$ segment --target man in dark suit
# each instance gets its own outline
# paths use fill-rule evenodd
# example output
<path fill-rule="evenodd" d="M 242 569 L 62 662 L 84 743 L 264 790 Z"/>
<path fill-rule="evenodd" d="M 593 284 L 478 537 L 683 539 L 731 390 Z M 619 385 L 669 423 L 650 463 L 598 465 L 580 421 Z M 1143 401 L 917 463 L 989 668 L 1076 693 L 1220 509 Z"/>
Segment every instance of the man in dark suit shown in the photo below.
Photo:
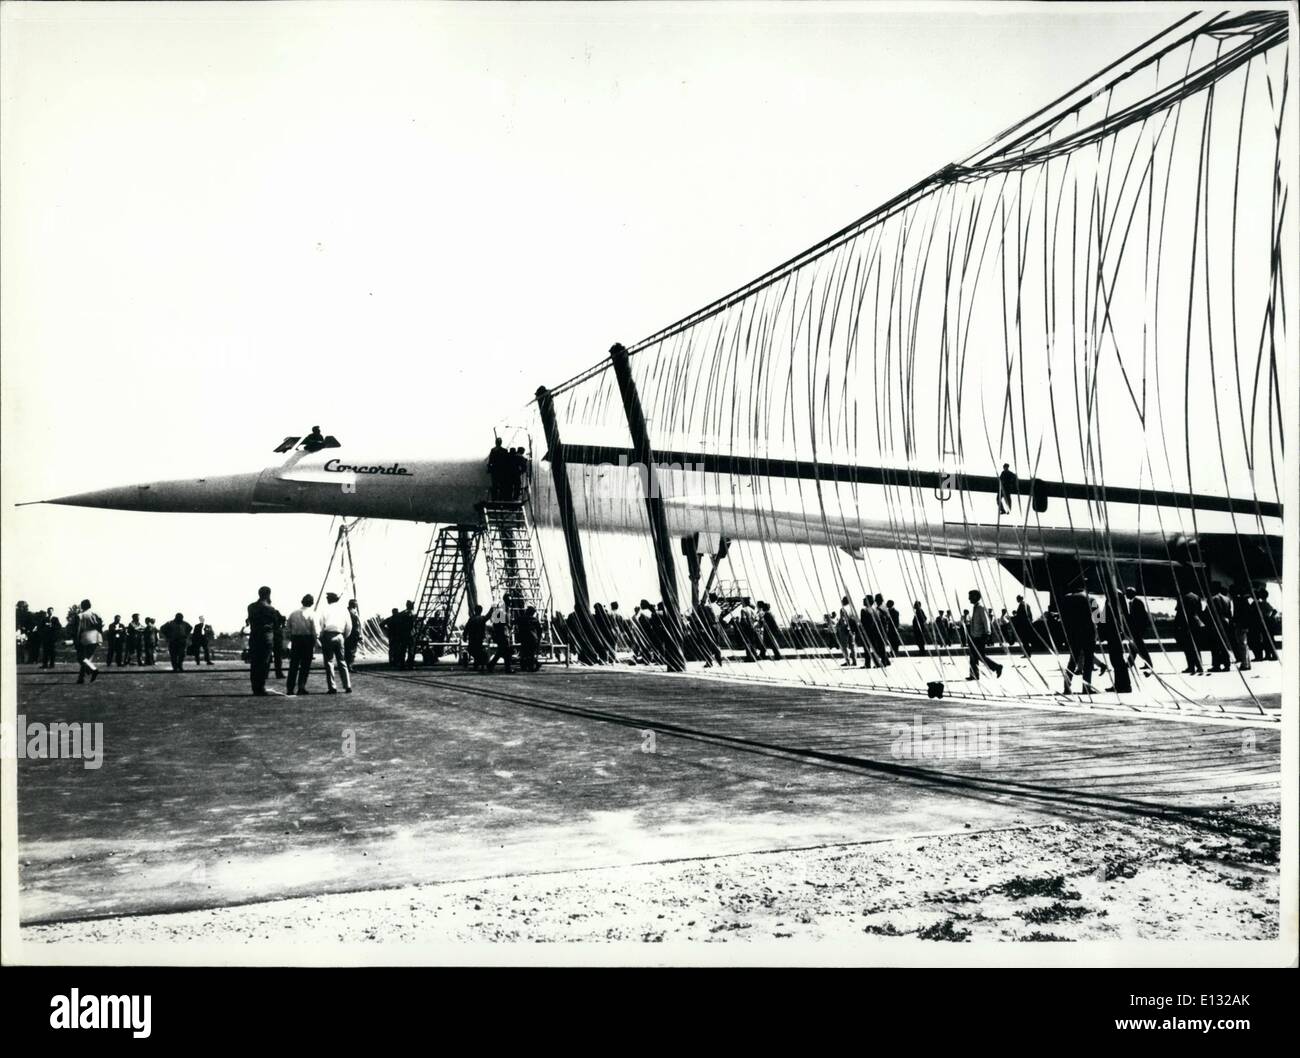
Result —
<path fill-rule="evenodd" d="M 187 645 L 192 626 L 184 620 L 183 614 L 178 612 L 172 620 L 165 623 L 161 628 L 161 632 L 167 644 L 173 672 L 179 672 L 183 671 Z"/>
<path fill-rule="evenodd" d="M 1256 662 L 1278 661 L 1273 635 L 1273 627 L 1276 611 L 1269 601 L 1269 592 L 1262 586 L 1254 590 L 1250 603 L 1250 626 L 1248 634 L 1248 640 Z"/>
<path fill-rule="evenodd" d="M 201 614 L 192 630 L 190 652 L 197 666 L 200 662 L 200 654 L 207 665 L 212 665 L 211 644 L 214 637 L 214 631 L 211 625 L 206 623 L 204 618 Z"/>
<path fill-rule="evenodd" d="M 1012 614 L 1011 623 L 1017 641 L 1027 657 L 1033 654 L 1032 643 L 1034 637 L 1032 617 L 1023 596 L 1016 596 L 1017 605 Z"/>
<path fill-rule="evenodd" d="M 1185 654 L 1187 665 L 1183 670 L 1184 674 L 1204 674 L 1199 641 L 1199 636 L 1203 628 L 1202 616 L 1203 608 L 1200 596 L 1191 590 L 1178 597 L 1175 612 L 1175 625 L 1178 642 Z"/>
<path fill-rule="evenodd" d="M 890 663 L 884 632 L 873 594 L 868 594 L 863 599 L 863 606 L 859 614 L 859 621 L 864 649 L 864 668 L 870 668 L 873 653 L 880 668 L 888 667 Z"/>
<path fill-rule="evenodd" d="M 1090 600 L 1083 586 L 1078 586 L 1061 600 L 1060 612 L 1065 642 L 1070 655 L 1064 678 L 1064 694 L 1072 694 L 1072 678 L 1077 671 L 1082 673 L 1082 693 L 1096 693 L 1091 683 L 1097 638 Z"/>
<path fill-rule="evenodd" d="M 409 670 L 415 668 L 417 617 L 414 611 L 415 603 L 411 600 L 407 600 L 405 608 L 399 616 L 402 648 L 401 655 L 402 667 Z"/>
<path fill-rule="evenodd" d="M 258 588 L 258 599 L 248 606 L 250 676 L 253 695 L 266 696 L 266 684 L 270 671 L 277 629 L 283 629 L 286 620 L 271 603 L 271 588 L 265 586 Z"/>
<path fill-rule="evenodd" d="M 1231 602 L 1220 582 L 1212 582 L 1208 610 L 1211 658 L 1211 671 L 1218 672 L 1231 671 L 1230 645 L 1232 622 L 1232 611 Z"/>
<path fill-rule="evenodd" d="M 1149 675 L 1153 668 L 1152 656 L 1146 641 L 1152 630 L 1152 624 L 1149 612 L 1143 599 L 1138 597 L 1134 588 L 1128 586 L 1124 591 L 1124 610 L 1131 640 L 1130 652 L 1127 661 L 1128 666 L 1133 666 L 1138 658 L 1142 659 L 1144 666 L 1143 673 Z"/>
<path fill-rule="evenodd" d="M 1011 513 L 1013 508 L 1012 499 L 1018 489 L 1018 479 L 1007 463 L 1003 463 L 1003 468 L 999 476 L 998 506 L 1000 514 Z"/>
<path fill-rule="evenodd" d="M 53 608 L 48 608 L 45 614 L 44 621 L 40 628 L 41 646 L 41 668 L 53 668 L 55 664 L 58 641 L 62 638 L 63 626 L 54 612 Z"/>
<path fill-rule="evenodd" d="M 487 460 L 487 467 L 490 483 L 489 497 L 493 500 L 504 500 L 509 498 L 509 485 L 510 453 L 505 450 L 502 439 L 497 437 Z"/>
<path fill-rule="evenodd" d="M 885 630 L 891 652 L 896 657 L 902 657 L 901 615 L 895 605 L 894 600 L 886 600 L 882 613 L 885 623 Z"/>
<path fill-rule="evenodd" d="M 402 663 L 402 656 L 399 651 L 400 622 L 401 624 L 400 611 L 396 608 L 392 608 L 390 616 L 380 621 L 380 627 L 386 636 L 388 648 L 388 661 L 391 667 L 400 667 Z"/>
<path fill-rule="evenodd" d="M 523 490 L 528 468 L 524 447 L 518 447 L 511 450 L 509 464 L 510 472 L 509 483 L 510 499 L 515 500 L 522 499 Z"/>
<path fill-rule="evenodd" d="M 488 660 L 485 644 L 487 632 L 487 622 L 482 606 L 476 604 L 464 627 L 464 636 L 466 649 L 472 668 L 479 672 L 485 672 Z"/>
<path fill-rule="evenodd" d="M 113 620 L 105 630 L 104 636 L 107 647 L 106 665 L 111 666 L 115 664 L 120 667 L 125 664 L 126 626 L 121 622 L 120 615 L 114 615 Z"/>
<path fill-rule="evenodd" d="M 531 672 L 540 671 L 539 653 L 542 629 L 534 607 L 528 605 L 520 621 L 518 631 L 520 650 L 520 671 Z"/>

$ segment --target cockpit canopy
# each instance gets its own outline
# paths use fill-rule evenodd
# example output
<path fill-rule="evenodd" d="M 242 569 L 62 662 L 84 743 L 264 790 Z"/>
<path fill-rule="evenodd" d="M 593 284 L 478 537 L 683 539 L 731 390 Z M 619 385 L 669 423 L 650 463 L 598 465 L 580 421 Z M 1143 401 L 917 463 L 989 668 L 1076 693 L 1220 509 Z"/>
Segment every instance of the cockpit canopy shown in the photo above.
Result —
<path fill-rule="evenodd" d="M 284 454 L 296 448 L 308 453 L 328 448 L 336 448 L 341 447 L 341 443 L 332 435 L 326 435 L 322 437 L 313 437 L 309 434 L 307 437 L 291 436 L 286 437 L 273 451 L 278 454 Z"/>

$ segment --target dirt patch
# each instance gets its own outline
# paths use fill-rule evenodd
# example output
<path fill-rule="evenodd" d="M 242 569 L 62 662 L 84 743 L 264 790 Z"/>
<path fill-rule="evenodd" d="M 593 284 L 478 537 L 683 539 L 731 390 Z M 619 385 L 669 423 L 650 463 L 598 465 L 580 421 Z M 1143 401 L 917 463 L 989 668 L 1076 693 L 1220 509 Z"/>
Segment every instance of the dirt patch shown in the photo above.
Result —
<path fill-rule="evenodd" d="M 1268 830 L 1280 824 L 1275 803 L 1193 820 L 1160 819 L 1140 823 L 1070 822 L 818 848 L 432 885 L 295 899 L 204 911 L 23 928 L 24 940 L 39 942 L 164 942 L 170 945 L 231 940 L 250 944 L 413 943 L 504 941 L 685 941 L 709 944 L 857 938 L 867 944 L 888 944 L 890 938 L 911 937 L 941 943 L 994 940 L 1056 943 L 1083 940 L 1256 940 L 1277 937 L 1279 925 L 1278 865 L 1255 855 L 1270 847 Z"/>

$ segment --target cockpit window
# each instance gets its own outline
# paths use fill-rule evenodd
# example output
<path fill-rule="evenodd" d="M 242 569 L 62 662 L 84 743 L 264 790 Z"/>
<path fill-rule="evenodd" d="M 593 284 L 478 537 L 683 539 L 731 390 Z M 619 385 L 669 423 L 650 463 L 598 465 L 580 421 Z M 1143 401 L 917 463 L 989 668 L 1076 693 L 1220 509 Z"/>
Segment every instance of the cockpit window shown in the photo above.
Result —
<path fill-rule="evenodd" d="M 276 453 L 283 454 L 288 452 L 293 449 L 300 439 L 298 436 L 287 436 L 273 451 Z"/>

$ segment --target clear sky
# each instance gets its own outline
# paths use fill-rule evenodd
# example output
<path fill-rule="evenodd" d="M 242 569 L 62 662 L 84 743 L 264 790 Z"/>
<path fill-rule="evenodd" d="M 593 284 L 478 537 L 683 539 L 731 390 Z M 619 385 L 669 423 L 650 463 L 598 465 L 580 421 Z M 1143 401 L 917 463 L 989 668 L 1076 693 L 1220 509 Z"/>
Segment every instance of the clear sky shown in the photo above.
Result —
<path fill-rule="evenodd" d="M 261 468 L 276 442 L 315 423 L 368 451 L 436 455 L 486 451 L 493 423 L 508 422 L 540 383 L 553 384 L 758 274 L 1000 132 L 1191 10 L 1191 6 L 751 5 L 151 4 L 4 4 L 0 48 L 3 172 L 2 262 L 4 598 L 59 609 L 88 594 L 102 613 L 203 614 L 221 630 L 236 628 L 259 582 L 272 583 L 282 604 L 318 587 L 330 549 L 329 518 L 151 515 L 12 504 L 130 482 Z M 410 594 L 428 527 L 369 526 L 362 551 L 379 602 Z"/>

